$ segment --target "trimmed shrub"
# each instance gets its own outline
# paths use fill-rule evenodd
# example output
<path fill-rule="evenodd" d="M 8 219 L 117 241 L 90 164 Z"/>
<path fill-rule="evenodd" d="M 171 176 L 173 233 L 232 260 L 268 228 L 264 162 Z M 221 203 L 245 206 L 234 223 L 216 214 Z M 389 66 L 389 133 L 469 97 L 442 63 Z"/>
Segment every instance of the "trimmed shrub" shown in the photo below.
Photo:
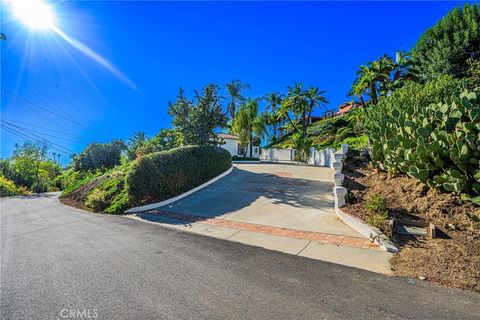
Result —
<path fill-rule="evenodd" d="M 192 189 L 204 183 L 218 175 L 224 172 L 231 167 L 231 156 L 229 152 L 219 147 L 207 146 L 187 146 L 150 154 L 138 160 L 133 166 L 131 171 L 127 177 L 127 191 L 129 195 L 134 203 L 142 203 L 160 201 L 176 196 Z"/>

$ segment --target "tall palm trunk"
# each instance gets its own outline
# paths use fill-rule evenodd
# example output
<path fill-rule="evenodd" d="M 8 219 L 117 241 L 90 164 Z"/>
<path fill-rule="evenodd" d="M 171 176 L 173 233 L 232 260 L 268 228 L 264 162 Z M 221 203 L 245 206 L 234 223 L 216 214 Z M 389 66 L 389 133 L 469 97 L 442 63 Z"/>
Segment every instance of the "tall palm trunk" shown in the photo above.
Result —
<path fill-rule="evenodd" d="M 253 150 L 253 128 L 250 128 L 250 144 L 249 142 L 250 146 L 250 158 L 253 158 L 252 152 Z"/>
<path fill-rule="evenodd" d="M 371 98 L 374 105 L 376 105 L 378 101 L 377 96 L 377 91 L 374 84 L 372 84 L 371 87 Z"/>
<path fill-rule="evenodd" d="M 273 135 L 276 139 L 277 133 L 277 119 L 275 117 L 275 113 L 276 105 L 274 104 L 272 104 L 272 113 L 274 117 L 273 122 Z"/>
<path fill-rule="evenodd" d="M 235 118 L 235 102 L 233 98 L 230 104 L 230 113 L 232 120 Z"/>

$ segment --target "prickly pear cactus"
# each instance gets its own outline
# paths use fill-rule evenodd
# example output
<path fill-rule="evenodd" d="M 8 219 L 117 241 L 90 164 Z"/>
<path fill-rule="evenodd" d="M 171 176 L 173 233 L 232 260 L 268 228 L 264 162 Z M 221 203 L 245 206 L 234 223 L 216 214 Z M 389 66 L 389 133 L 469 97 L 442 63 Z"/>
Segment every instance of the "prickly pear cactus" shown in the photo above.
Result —
<path fill-rule="evenodd" d="M 375 160 L 381 162 L 386 169 L 396 172 L 402 172 L 427 184 L 428 186 L 446 191 L 467 193 L 476 195 L 480 194 L 480 90 L 470 91 L 463 90 L 455 93 L 443 102 L 422 106 L 414 104 L 394 107 L 384 110 L 384 114 L 376 113 L 370 121 L 375 121 L 376 125 L 369 132 L 373 143 L 372 150 Z"/>

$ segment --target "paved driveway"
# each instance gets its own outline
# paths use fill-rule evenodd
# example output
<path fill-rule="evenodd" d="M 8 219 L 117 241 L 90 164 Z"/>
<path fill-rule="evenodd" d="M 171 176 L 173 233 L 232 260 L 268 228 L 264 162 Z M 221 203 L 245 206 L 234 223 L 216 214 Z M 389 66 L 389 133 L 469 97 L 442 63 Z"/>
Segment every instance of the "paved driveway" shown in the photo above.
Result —
<path fill-rule="evenodd" d="M 332 192 L 333 185 L 331 181 L 332 169 L 315 167 L 280 164 L 261 164 L 236 164 L 232 173 L 206 188 L 172 204 L 158 209 L 212 218 L 215 217 L 227 220 L 251 223 L 307 231 L 319 232 L 357 237 L 362 236 L 338 220 L 334 211 L 334 200 Z"/>
<path fill-rule="evenodd" d="M 232 173 L 207 187 L 183 199 L 150 212 L 138 215 L 144 219 L 181 229 L 230 240 L 312 258 L 329 261 L 390 274 L 389 259 L 392 255 L 382 251 L 375 245 L 337 218 L 334 208 L 332 169 L 326 168 L 285 164 L 250 164 L 236 164 Z"/>

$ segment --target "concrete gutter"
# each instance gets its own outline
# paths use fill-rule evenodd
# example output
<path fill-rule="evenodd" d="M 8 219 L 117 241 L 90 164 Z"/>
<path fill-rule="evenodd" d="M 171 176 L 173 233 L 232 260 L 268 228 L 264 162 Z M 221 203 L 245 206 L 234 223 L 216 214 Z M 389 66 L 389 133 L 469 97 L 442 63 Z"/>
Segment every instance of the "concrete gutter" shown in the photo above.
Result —
<path fill-rule="evenodd" d="M 231 166 L 228 170 L 208 181 L 186 192 L 177 196 L 163 201 L 142 206 L 134 207 L 127 210 L 123 213 L 137 213 L 152 210 L 157 208 L 163 206 L 170 204 L 190 195 L 206 187 L 224 177 L 232 172 L 234 166 Z"/>
<path fill-rule="evenodd" d="M 369 225 L 357 218 L 347 214 L 340 209 L 346 204 L 345 197 L 348 191 L 345 187 L 342 186 L 344 175 L 341 173 L 343 164 L 342 161 L 348 150 L 348 145 L 342 145 L 342 147 L 339 151 L 332 154 L 334 172 L 333 179 L 335 183 L 333 190 L 335 201 L 335 211 L 337 216 L 347 225 L 375 243 L 383 250 L 394 253 L 398 253 L 399 249 L 392 241 L 377 228 Z"/>

